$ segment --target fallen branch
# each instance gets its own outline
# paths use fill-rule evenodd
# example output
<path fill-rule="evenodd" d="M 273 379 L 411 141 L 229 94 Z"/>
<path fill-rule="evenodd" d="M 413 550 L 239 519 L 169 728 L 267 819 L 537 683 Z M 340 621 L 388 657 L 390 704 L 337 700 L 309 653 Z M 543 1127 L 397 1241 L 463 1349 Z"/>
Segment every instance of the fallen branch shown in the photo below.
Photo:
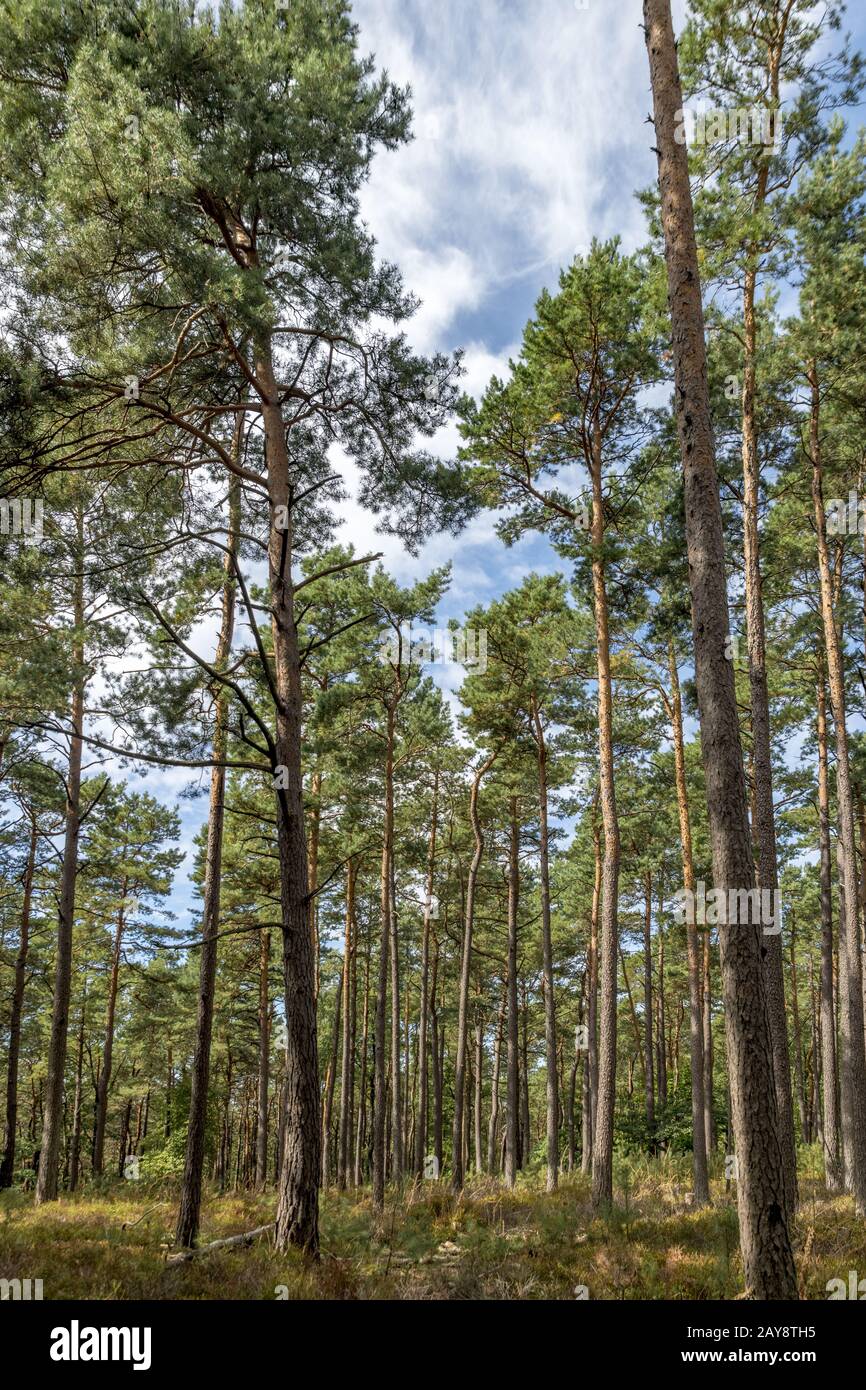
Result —
<path fill-rule="evenodd" d="M 245 1233 L 217 1240 L 205 1246 L 186 1250 L 167 1256 L 166 1264 L 175 1264 L 189 1262 L 195 1257 L 208 1254 L 218 1249 L 251 1245 L 254 1240 L 263 1235 L 272 1233 L 275 1229 L 275 1223 L 271 1223 Z"/>

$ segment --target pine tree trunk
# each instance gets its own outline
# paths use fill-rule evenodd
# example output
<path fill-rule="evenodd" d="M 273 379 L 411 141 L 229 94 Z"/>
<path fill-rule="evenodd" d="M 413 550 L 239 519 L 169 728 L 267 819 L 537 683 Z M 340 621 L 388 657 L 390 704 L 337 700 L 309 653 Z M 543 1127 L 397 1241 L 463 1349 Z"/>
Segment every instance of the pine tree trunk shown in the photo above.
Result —
<path fill-rule="evenodd" d="M 716 1135 L 713 1080 L 714 1060 L 712 1026 L 711 955 L 711 936 L 709 928 L 703 933 L 702 954 L 702 1008 L 705 1141 L 707 1156 L 714 1151 L 716 1144 Z"/>
<path fill-rule="evenodd" d="M 108 996 L 103 1055 L 96 1088 L 95 1124 L 93 1146 L 93 1173 L 98 1176 L 103 1170 L 103 1157 L 109 1086 L 112 1072 L 114 1029 L 122 942 L 125 923 L 124 912 L 126 906 L 122 903 L 118 913 L 113 946 Z M 125 899 L 128 880 L 124 879 L 122 895 Z"/>
<path fill-rule="evenodd" d="M 652 875 L 648 869 L 644 875 L 645 893 L 644 916 L 644 1043 L 645 1065 L 645 1109 L 647 1128 L 648 1146 L 651 1153 L 655 1152 L 655 1098 L 653 1052 L 652 964 L 651 922 L 652 918 Z"/>
<path fill-rule="evenodd" d="M 493 1065 L 491 1081 L 491 1106 L 488 1127 L 487 1152 L 487 1169 L 494 1176 L 497 1171 L 497 1144 L 500 1103 L 499 1091 L 500 1087 L 502 1043 L 504 1030 L 507 989 L 503 989 L 498 1012 L 494 1044 Z"/>
<path fill-rule="evenodd" d="M 559 1100 L 551 916 L 549 851 L 547 761 L 547 751 L 540 710 L 533 698 L 532 715 L 535 730 L 539 799 L 540 837 L 539 855 L 542 919 L 542 976 L 545 1022 L 546 1079 L 546 1136 L 547 1158 L 546 1191 L 551 1192 L 557 1189 L 559 1162 Z"/>
<path fill-rule="evenodd" d="M 581 1171 L 588 1174 L 591 1170 L 593 1141 L 597 1110 L 598 1088 L 598 945 L 602 876 L 601 829 L 596 817 L 596 805 L 593 806 L 593 818 L 594 877 L 591 910 L 587 965 L 588 973 L 588 1004 L 587 1021 L 588 1043 L 586 1075 L 589 1105 L 587 1118 L 588 1123 L 584 1125 Z"/>
<path fill-rule="evenodd" d="M 284 785 L 277 792 L 277 836 L 280 878 L 286 1027 L 287 1031 L 285 1125 L 276 1222 L 276 1244 L 279 1251 L 295 1245 L 311 1255 L 318 1255 L 318 1196 L 321 1154 L 316 1002 L 316 964 L 310 930 L 308 872 L 302 792 L 301 747 L 302 699 L 299 650 L 291 572 L 292 550 L 288 450 L 269 342 L 260 347 L 256 373 L 263 390 L 262 406 L 271 524 L 268 553 L 276 704 L 275 768 L 285 769 Z"/>
<path fill-rule="evenodd" d="M 357 954 L 356 939 L 356 889 L 358 862 L 351 858 L 346 868 L 346 900 L 344 954 L 342 980 L 343 1004 L 343 1025 L 341 1059 L 338 1165 L 337 1178 L 338 1190 L 346 1189 L 351 1154 L 354 1084 L 354 1004 L 352 996 L 352 985 Z"/>
<path fill-rule="evenodd" d="M 30 837 L 24 875 L 19 946 L 15 962 L 11 1009 L 9 1024 L 9 1041 L 7 1063 L 6 1108 L 6 1135 L 3 1157 L 0 1163 L 0 1189 L 11 1187 L 15 1166 L 18 1101 L 18 1079 L 22 1018 L 28 956 L 33 882 L 38 838 L 36 818 L 32 815 Z"/>
<path fill-rule="evenodd" d="M 424 1176 L 424 1167 L 427 1145 L 429 1112 L 428 1093 L 428 1053 L 430 933 L 435 875 L 439 774 L 437 768 L 434 781 L 427 868 L 426 891 L 423 918 L 421 972 L 419 1006 L 418 1053 L 418 1095 L 415 1133 L 414 1170 L 415 1179 L 420 1181 Z"/>
<path fill-rule="evenodd" d="M 686 927 L 689 997 L 689 1030 L 692 1108 L 694 1201 L 697 1206 L 707 1205 L 710 1201 L 706 1145 L 703 1016 L 703 1003 L 701 994 L 700 949 L 695 921 L 686 920 Z M 670 711 L 673 740 L 676 787 L 684 886 L 687 891 L 695 893 L 695 880 L 685 760 L 680 682 L 672 639 L 668 645 L 668 659 L 671 688 Z"/>
<path fill-rule="evenodd" d="M 744 324 L 744 370 L 742 396 L 743 511 L 745 598 L 753 750 L 754 832 L 757 843 L 757 886 L 774 894 L 771 901 L 777 903 L 778 877 L 772 775 L 771 740 L 758 520 L 759 504 L 759 462 L 755 418 L 756 371 L 755 272 L 750 266 L 745 275 L 743 312 Z M 770 933 L 765 930 L 767 923 L 762 923 L 762 948 L 766 977 L 767 1006 L 770 1026 L 779 1138 L 781 1144 L 787 1213 L 792 1216 L 797 1204 L 796 1152 L 785 997 L 781 922 L 774 921 Z"/>
<path fill-rule="evenodd" d="M 79 1023 L 78 1043 L 76 1062 L 76 1077 L 73 1110 L 73 1128 L 70 1142 L 69 1191 L 74 1193 L 77 1189 L 80 1169 L 81 1132 L 82 1122 L 82 1089 L 86 999 L 87 983 L 85 979 Z"/>
<path fill-rule="evenodd" d="M 602 882 L 600 950 L 601 996 L 599 1026 L 598 1102 L 593 1133 L 592 1177 L 592 1200 L 595 1207 L 609 1206 L 613 1199 L 613 1157 L 617 1032 L 618 887 L 620 855 L 620 841 L 615 791 L 613 753 L 613 712 L 604 553 L 604 513 L 602 489 L 601 432 L 597 418 L 594 425 L 592 460 L 592 574 L 597 656 L 599 741 L 599 783 L 604 842 Z"/>
<path fill-rule="evenodd" d="M 390 903 L 391 925 L 389 944 L 391 981 L 391 1111 L 392 1157 L 392 1182 L 401 1183 L 403 1175 L 403 1084 L 401 1058 L 400 1015 L 401 985 L 400 976 L 398 921 L 396 906 L 395 858 L 392 839 L 390 859 Z"/>
<path fill-rule="evenodd" d="M 850 771 L 841 644 L 833 604 L 833 586 L 827 541 L 820 428 L 820 388 L 815 363 L 809 369 L 811 396 L 809 451 L 812 465 L 812 488 L 818 556 L 821 610 L 830 699 L 836 737 L 836 775 L 842 903 L 839 956 L 841 1061 L 841 1122 L 844 1175 L 860 1216 L 866 1215 L 866 1066 L 859 930 L 857 915 L 857 878 L 853 797 Z"/>
<path fill-rule="evenodd" d="M 803 1060 L 803 1045 L 797 989 L 798 988 L 795 946 L 796 920 L 793 909 L 790 914 L 791 927 L 789 949 L 790 953 L 791 1009 L 794 1050 L 796 1087 L 802 1137 L 804 1143 L 809 1142 L 807 1108 Z"/>
<path fill-rule="evenodd" d="M 270 931 L 260 930 L 258 1025 L 258 1072 L 256 1138 L 256 1168 L 255 1183 L 257 1191 L 264 1191 L 267 1179 L 268 1151 L 269 1085 L 270 1059 L 270 1002 L 269 979 L 270 951 Z"/>
<path fill-rule="evenodd" d="M 222 852 L 225 810 L 225 762 L 228 743 L 229 700 L 225 686 L 214 689 L 214 720 L 204 892 L 195 1041 L 192 1065 L 190 1107 L 183 1175 L 175 1239 L 178 1248 L 191 1248 L 196 1242 L 199 1228 L 210 1075 L 210 1062 L 219 929 Z M 214 659 L 214 670 L 221 671 L 229 664 L 234 628 L 235 596 L 235 567 L 240 526 L 241 501 L 239 480 L 233 476 L 229 485 L 229 512 L 221 603 L 221 626 Z M 172 1060 L 169 1048 L 166 1111 L 166 1140 L 170 1136 Z M 244 419 L 239 412 L 231 451 L 234 458 L 239 457 Z"/>
<path fill-rule="evenodd" d="M 393 706 L 387 708 L 384 778 L 384 793 L 385 797 L 381 875 L 380 940 L 376 1002 L 374 1024 L 374 1084 L 372 1166 L 373 1206 L 380 1213 L 384 1208 L 386 1169 L 386 1108 L 387 1100 L 385 1047 L 390 933 L 392 922 L 391 899 L 391 868 L 394 812 L 393 795 L 395 720 Z"/>
<path fill-rule="evenodd" d="M 66 780 L 66 806 L 63 856 L 60 882 L 57 943 L 51 1029 L 48 1053 L 41 1146 L 35 1196 L 37 1204 L 56 1200 L 58 1193 L 59 1162 L 63 1125 L 64 1076 L 66 1060 L 72 965 L 72 945 L 81 816 L 80 801 L 85 686 L 84 645 L 84 511 L 79 507 L 77 522 L 77 568 L 73 598 L 73 657 L 74 679 L 70 714 L 71 732 Z"/>
<path fill-rule="evenodd" d="M 464 1182 L 464 1112 L 467 1062 L 469 995 L 474 917 L 475 892 L 484 846 L 484 840 L 478 812 L 478 798 L 482 779 L 493 764 L 497 755 L 497 749 L 483 761 L 473 777 L 469 803 L 469 818 L 474 840 L 474 850 L 467 881 L 458 1004 L 457 1039 L 454 1078 L 454 1108 L 452 1138 L 452 1186 L 455 1191 L 461 1190 Z"/>
<path fill-rule="evenodd" d="M 839 1134 L 837 1049 L 837 1035 L 833 977 L 834 971 L 833 926 L 828 750 L 825 680 L 822 667 L 819 673 L 817 692 L 818 799 L 820 857 L 821 949 L 820 992 L 820 1024 L 822 1088 L 822 1142 L 826 1185 L 831 1192 L 841 1192 L 843 1181 Z"/>
<path fill-rule="evenodd" d="M 710 412 L 701 292 L 686 148 L 676 140 L 677 115 L 683 105 L 669 0 L 644 0 L 645 32 L 652 84 L 662 223 L 666 251 L 675 379 L 675 406 L 684 470 L 686 522 L 697 686 L 715 884 L 721 888 L 753 890 L 754 875 L 733 669 L 725 654 L 729 634 L 722 521 Z M 720 946 L 733 1120 L 739 1163 L 738 1208 L 746 1290 L 751 1297 L 792 1299 L 797 1297 L 797 1278 L 786 1220 L 785 1178 L 777 1125 L 771 1044 L 759 926 L 720 927 Z"/>
<path fill-rule="evenodd" d="M 519 851 L 520 847 L 517 798 L 513 796 L 510 800 L 509 829 L 507 976 L 506 1069 L 506 1124 L 505 1181 L 509 1188 L 514 1188 L 519 1164 L 519 1016 L 517 971 L 518 949 L 518 914 L 520 887 Z"/>
<path fill-rule="evenodd" d="M 334 1017 L 330 1054 L 325 1082 L 322 1111 L 322 1185 L 326 1189 L 331 1185 L 332 1175 L 332 1126 L 333 1104 L 341 1028 L 343 992 L 342 986 L 336 990 Z"/>

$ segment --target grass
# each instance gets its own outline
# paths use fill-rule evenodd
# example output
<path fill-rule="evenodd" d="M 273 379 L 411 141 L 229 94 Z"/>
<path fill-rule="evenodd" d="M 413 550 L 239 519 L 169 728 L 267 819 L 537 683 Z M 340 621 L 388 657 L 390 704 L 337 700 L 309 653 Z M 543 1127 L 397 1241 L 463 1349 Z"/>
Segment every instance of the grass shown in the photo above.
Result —
<path fill-rule="evenodd" d="M 278 1253 L 267 1238 L 248 1248 L 220 1251 L 178 1266 L 166 1265 L 176 1212 L 176 1191 L 144 1183 L 115 1183 L 36 1209 L 31 1194 L 0 1192 L 0 1278 L 42 1278 L 45 1299 L 489 1299 L 731 1299 L 743 1294 L 734 1200 L 721 1178 L 713 1183 L 713 1206 L 695 1211 L 689 1203 L 687 1168 L 661 1161 L 618 1168 L 615 1205 L 602 1217 L 591 1210 L 588 1178 L 564 1175 L 557 1193 L 546 1194 L 538 1175 L 523 1177 L 511 1193 L 490 1178 L 471 1178 L 464 1193 L 456 1198 L 443 1183 L 425 1183 L 418 1192 L 390 1190 L 383 1220 L 375 1220 L 368 1192 L 324 1193 L 321 1212 L 322 1257 L 318 1263 Z M 800 1176 L 801 1206 L 794 1233 L 801 1294 L 808 1299 L 827 1299 L 826 1283 L 855 1269 L 866 1275 L 866 1225 L 856 1220 L 850 1198 L 829 1196 L 816 1177 Z M 201 1243 L 254 1228 L 273 1219 L 274 1194 L 208 1194 L 203 1211 Z"/>

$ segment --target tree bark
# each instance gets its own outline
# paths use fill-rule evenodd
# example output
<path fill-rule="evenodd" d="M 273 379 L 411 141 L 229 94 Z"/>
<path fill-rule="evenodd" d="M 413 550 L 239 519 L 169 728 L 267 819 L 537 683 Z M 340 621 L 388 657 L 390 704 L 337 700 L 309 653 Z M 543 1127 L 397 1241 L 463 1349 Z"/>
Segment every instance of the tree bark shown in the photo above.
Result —
<path fill-rule="evenodd" d="M 434 778 L 430 833 L 428 847 L 426 890 L 423 918 L 418 1044 L 418 1092 L 415 1134 L 414 1173 L 416 1180 L 423 1179 L 427 1144 L 429 1112 L 428 1091 L 428 1049 L 430 928 L 432 912 L 435 875 L 439 774 L 437 768 Z"/>
<path fill-rule="evenodd" d="M 79 504 L 77 520 L 76 574 L 73 593 L 73 641 L 72 656 L 74 673 L 70 715 L 71 731 L 66 779 L 66 807 L 63 856 L 59 893 L 59 910 L 52 1017 L 46 1077 L 42 1135 L 35 1196 L 37 1204 L 56 1200 L 58 1193 L 59 1158 L 63 1129 L 64 1078 L 67 1050 L 69 1005 L 71 985 L 73 930 L 81 816 L 80 800 L 85 686 L 84 611 L 84 508 Z"/>
<path fill-rule="evenodd" d="M 746 270 L 743 305 L 744 333 L 744 367 L 742 399 L 743 517 L 745 588 L 745 602 L 753 747 L 752 764 L 754 795 L 753 831 L 757 842 L 757 885 L 776 894 L 778 887 L 769 708 L 758 518 L 759 510 L 759 463 L 755 417 L 756 371 L 755 271 L 751 266 Z M 797 1207 L 796 1159 L 790 1061 L 785 1001 L 782 935 L 762 932 L 762 949 L 765 967 L 779 1135 L 782 1153 L 787 1209 L 790 1216 Z"/>
<path fill-rule="evenodd" d="M 686 931 L 689 995 L 689 1030 L 692 1108 L 694 1201 L 697 1206 L 707 1205 L 710 1201 L 706 1141 L 703 1019 L 703 1003 L 701 995 L 700 950 L 696 925 L 687 915 Z M 671 689 L 670 710 L 673 739 L 676 787 L 684 885 L 687 892 L 695 893 L 695 880 L 686 772 L 680 685 L 673 640 L 668 643 L 668 660 Z"/>
<path fill-rule="evenodd" d="M 677 115 L 683 105 L 669 0 L 644 0 L 644 19 L 651 78 L 672 329 L 676 414 L 684 471 L 686 524 L 697 686 L 715 884 L 721 888 L 754 889 L 754 873 L 733 670 L 725 651 L 729 632 L 722 520 L 710 413 L 701 291 L 686 147 L 676 140 Z M 797 1298 L 797 1279 L 786 1219 L 785 1173 L 778 1132 L 770 1034 L 759 925 L 719 927 L 733 1121 L 739 1162 L 738 1205 L 746 1290 L 752 1298 Z"/>
<path fill-rule="evenodd" d="M 293 1245 L 312 1255 L 318 1255 L 318 1196 L 321 1161 L 321 1145 L 316 1005 L 316 964 L 310 930 L 308 869 L 303 806 L 301 755 L 302 698 L 300 658 L 291 572 L 292 548 L 288 448 L 269 341 L 260 343 L 255 370 L 261 387 L 271 525 L 268 557 L 276 697 L 275 769 L 285 768 L 285 785 L 277 790 L 277 832 L 280 878 L 286 1028 L 287 1032 L 285 1126 L 276 1223 L 276 1247 L 282 1251 Z"/>
<path fill-rule="evenodd" d="M 594 422 L 592 461 L 592 574 L 597 656 L 599 739 L 599 790 L 604 838 L 602 881 L 600 958 L 601 966 L 601 995 L 598 1050 L 598 1098 L 593 1135 L 592 1176 L 592 1202 L 595 1207 L 610 1206 L 613 1199 L 613 1157 L 617 1030 L 618 886 L 620 857 L 620 841 L 615 790 L 613 752 L 613 711 L 604 551 L 605 526 L 602 486 L 601 433 L 598 418 Z"/>
<path fill-rule="evenodd" d="M 558 1183 L 559 1155 L 559 1099 L 551 913 L 549 854 L 547 750 L 540 709 L 537 700 L 533 699 L 531 712 L 535 730 L 539 802 L 540 834 L 539 855 L 542 919 L 542 976 L 545 1024 L 546 1077 L 546 1136 L 547 1158 L 546 1191 L 551 1192 L 556 1190 Z"/>
<path fill-rule="evenodd" d="M 118 912 L 113 945 L 108 995 L 103 1055 L 96 1088 L 95 1124 L 93 1146 L 93 1175 L 100 1175 L 103 1170 L 103 1157 L 109 1086 L 112 1072 L 114 1029 L 122 943 L 125 924 L 125 897 L 128 884 L 124 878 L 121 907 Z"/>
<path fill-rule="evenodd" d="M 839 954 L 841 1062 L 841 1115 L 843 1168 L 846 1184 L 853 1194 L 858 1214 L 866 1216 L 866 1056 L 860 950 L 853 794 L 850 769 L 841 645 L 833 603 L 833 584 L 827 541 L 820 428 L 820 386 L 815 362 L 810 363 L 808 375 L 811 395 L 809 446 L 812 468 L 812 489 L 818 557 L 821 611 L 829 690 L 836 740 L 836 780 L 842 901 Z"/>
<path fill-rule="evenodd" d="M 0 1189 L 11 1187 L 14 1173 L 17 1135 L 18 1081 L 22 1019 L 28 954 L 33 884 L 38 836 L 36 818 L 31 814 L 31 829 L 24 875 L 19 946 L 15 962 L 11 1010 L 10 1014 L 5 1116 L 6 1120 L 6 1136 L 3 1157 L 0 1163 Z"/>
<path fill-rule="evenodd" d="M 255 1183 L 257 1191 L 263 1191 L 267 1182 L 268 1148 L 270 1036 L 270 1001 L 269 978 L 270 954 L 270 932 L 263 929 L 260 933 L 258 1022 L 258 1071 L 256 1137 L 256 1170 Z"/>
<path fill-rule="evenodd" d="M 225 686 L 216 686 L 213 693 L 215 700 L 208 833 L 206 856 L 195 1041 L 191 1077 L 190 1108 L 181 1191 L 175 1238 L 178 1247 L 193 1247 L 199 1227 L 210 1077 L 210 1064 L 220 911 L 222 850 L 225 810 L 225 761 L 228 743 L 229 700 Z M 221 603 L 221 622 L 213 669 L 220 671 L 229 665 L 234 627 L 236 579 L 234 569 L 239 537 L 241 505 L 239 480 L 233 475 L 229 484 L 229 512 Z M 234 457 L 239 457 L 244 420 L 239 411 L 232 447 Z M 170 1133 L 172 1058 L 169 1050 L 166 1139 Z"/>
<path fill-rule="evenodd" d="M 508 908 L 506 1060 L 506 1124 L 505 1181 L 509 1188 L 514 1188 L 519 1161 L 519 1019 L 517 969 L 518 955 L 518 916 L 520 885 L 520 867 L 519 863 L 520 833 L 517 798 L 511 796 L 509 814 Z"/>
<path fill-rule="evenodd" d="M 346 867 L 346 901 L 344 955 L 342 981 L 343 1003 L 343 1022 L 341 1064 L 338 1161 L 337 1184 L 340 1191 L 346 1188 L 351 1151 L 354 1086 L 354 1012 L 351 987 L 357 957 L 356 890 L 358 863 L 353 857 Z"/>
<path fill-rule="evenodd" d="M 473 777 L 469 803 L 469 817 L 474 839 L 474 850 L 467 881 L 459 990 L 457 1037 L 454 1080 L 454 1109 L 452 1139 L 452 1186 L 455 1191 L 461 1190 L 464 1182 L 464 1162 L 463 1131 L 468 1033 L 469 993 L 476 884 L 484 847 L 484 840 L 478 813 L 478 800 L 481 781 L 494 762 L 499 750 L 497 749 L 480 764 Z"/>

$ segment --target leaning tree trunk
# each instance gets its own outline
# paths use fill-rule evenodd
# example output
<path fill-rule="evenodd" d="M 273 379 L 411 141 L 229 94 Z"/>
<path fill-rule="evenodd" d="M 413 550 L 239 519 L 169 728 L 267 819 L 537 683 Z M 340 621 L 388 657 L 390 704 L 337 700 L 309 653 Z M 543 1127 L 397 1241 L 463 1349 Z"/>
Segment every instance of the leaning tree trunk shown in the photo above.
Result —
<path fill-rule="evenodd" d="M 815 362 L 809 368 L 811 399 L 809 448 L 812 466 L 812 489 L 818 557 L 821 611 L 830 697 L 836 740 L 836 778 L 842 899 L 839 948 L 841 1065 L 841 1114 L 844 1175 L 860 1215 L 866 1215 L 866 1048 L 864 1044 L 862 982 L 857 904 L 858 898 L 853 795 L 850 770 L 841 643 L 834 610 L 832 577 L 827 541 L 820 428 L 820 387 Z"/>
<path fill-rule="evenodd" d="M 73 611 L 74 617 L 73 664 L 75 672 L 71 705 L 71 732 L 66 780 L 66 803 L 64 845 L 59 894 L 58 928 L 52 1018 L 47 1067 L 41 1148 L 35 1196 L 37 1204 L 57 1199 L 60 1150 L 63 1128 L 64 1077 L 67 1051 L 69 1004 L 71 985 L 73 929 L 81 817 L 80 800 L 85 686 L 84 617 L 84 573 L 83 512 L 79 508 L 78 523 L 77 573 L 74 584 Z"/>
<path fill-rule="evenodd" d="M 229 704 L 226 688 L 220 685 L 213 690 L 215 702 L 203 910 L 195 1042 L 191 1074 L 190 1109 L 175 1244 L 183 1249 L 195 1245 L 199 1228 L 210 1075 L 210 1062 L 217 959 L 217 936 L 219 929 L 222 851 L 225 808 L 225 760 L 227 755 Z M 233 474 L 229 487 L 229 515 L 221 603 L 221 626 L 214 659 L 214 669 L 219 672 L 229 664 L 234 627 L 235 595 L 235 568 L 240 525 L 240 482 Z M 171 1052 L 169 1048 L 169 1080 L 166 1107 L 166 1139 L 170 1134 L 171 1114 Z M 239 413 L 232 446 L 235 459 L 239 456 L 244 419 Z"/>
<path fill-rule="evenodd" d="M 18 1099 L 18 1075 L 22 1018 L 27 966 L 33 882 L 38 835 L 35 815 L 31 820 L 31 831 L 24 876 L 19 947 L 15 962 L 11 1010 L 9 1026 L 9 1043 L 7 1065 L 6 1108 L 6 1141 L 0 1169 L 0 1189 L 12 1186 L 15 1163 Z"/>
<path fill-rule="evenodd" d="M 693 1147 L 693 1171 L 694 1199 L 697 1206 L 707 1205 L 710 1200 L 706 1142 L 703 1021 L 699 942 L 693 913 L 688 913 L 686 924 L 686 937 L 690 1012 L 689 1021 Z M 685 762 L 680 682 L 672 639 L 668 646 L 668 659 L 671 688 L 670 713 L 673 738 L 675 773 L 684 886 L 687 891 L 694 894 L 695 880 Z"/>
<path fill-rule="evenodd" d="M 684 470 L 685 509 L 697 687 L 715 884 L 721 889 L 754 890 L 754 874 L 733 668 L 725 653 L 729 631 L 723 529 L 711 422 L 701 290 L 686 146 L 676 141 L 677 119 L 683 104 L 669 0 L 644 0 L 645 33 L 652 84 L 662 223 L 665 242 L 675 381 L 675 406 Z M 797 1298 L 797 1279 L 786 1219 L 785 1174 L 778 1135 L 770 1033 L 759 925 L 732 926 L 720 926 L 720 946 L 733 1122 L 738 1159 L 738 1207 L 746 1289 L 753 1298 Z"/>

